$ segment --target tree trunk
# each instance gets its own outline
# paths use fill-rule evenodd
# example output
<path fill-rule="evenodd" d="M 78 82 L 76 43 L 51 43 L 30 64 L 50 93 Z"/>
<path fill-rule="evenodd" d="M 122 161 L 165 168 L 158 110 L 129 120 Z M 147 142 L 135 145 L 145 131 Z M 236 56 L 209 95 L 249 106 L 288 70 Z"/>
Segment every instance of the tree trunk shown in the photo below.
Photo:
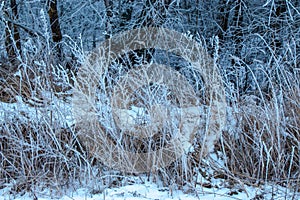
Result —
<path fill-rule="evenodd" d="M 9 61 L 12 62 L 16 62 L 19 55 L 21 55 L 21 40 L 17 25 L 9 21 L 5 29 L 5 37 L 6 35 L 5 41 L 5 45 Z M 17 21 L 18 19 L 18 7 L 16 1 L 17 0 L 10 0 L 10 6 L 12 11 L 11 16 L 6 9 L 4 12 L 4 14 L 11 18 L 12 21 Z"/>
<path fill-rule="evenodd" d="M 107 16 L 106 23 L 106 33 L 105 37 L 106 39 L 110 38 L 110 37 L 112 33 L 112 26 L 111 22 L 113 15 L 113 10 L 112 12 L 113 6 L 113 2 L 110 0 L 104 0 L 104 4 L 106 9 L 106 18 Z"/>
<path fill-rule="evenodd" d="M 57 0 L 50 0 L 50 6 L 48 12 L 48 13 L 50 20 L 51 29 L 52 33 L 52 38 L 55 43 L 61 42 L 62 38 L 62 35 L 60 27 L 58 12 L 57 7 Z"/>
<path fill-rule="evenodd" d="M 234 25 L 233 26 L 234 28 L 233 35 L 236 46 L 235 51 L 235 55 L 241 57 L 242 48 L 243 46 L 242 42 L 243 38 L 243 19 L 242 4 L 241 0 L 238 0 L 235 6 L 233 21 Z"/>
<path fill-rule="evenodd" d="M 280 53 L 280 50 L 283 44 L 282 43 L 282 37 L 281 30 L 284 26 L 284 15 L 286 12 L 287 11 L 286 2 L 282 0 L 280 0 L 276 5 L 274 19 L 273 19 L 271 24 L 270 25 L 273 30 L 272 47 L 275 53 L 276 54 Z"/>
<path fill-rule="evenodd" d="M 57 6 L 57 0 L 50 0 L 48 13 L 50 21 L 50 23 L 52 34 L 52 38 L 53 42 L 57 44 L 56 48 L 58 56 L 59 57 L 63 56 L 62 55 L 62 50 L 59 43 L 62 41 L 62 34 L 61 32 L 59 18 Z"/>
<path fill-rule="evenodd" d="M 220 30 L 219 28 L 218 34 L 217 34 L 221 43 L 224 42 L 225 37 L 224 37 L 228 29 L 229 21 L 229 14 L 230 9 L 228 3 L 227 5 L 227 0 L 222 0 L 220 4 L 220 8 L 219 12 L 217 19 L 219 22 Z"/>

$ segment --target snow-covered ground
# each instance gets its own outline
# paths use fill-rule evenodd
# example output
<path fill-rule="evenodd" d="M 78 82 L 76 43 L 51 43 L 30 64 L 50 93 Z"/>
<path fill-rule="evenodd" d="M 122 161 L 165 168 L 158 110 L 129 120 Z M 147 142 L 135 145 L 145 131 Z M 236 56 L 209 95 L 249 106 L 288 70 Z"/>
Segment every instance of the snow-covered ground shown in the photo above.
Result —
<path fill-rule="evenodd" d="M 204 184 L 203 186 L 199 185 L 192 189 L 183 189 L 181 190 L 172 188 L 172 186 L 166 187 L 159 186 L 158 184 L 149 181 L 142 183 L 134 183 L 119 187 L 110 187 L 97 190 L 83 187 L 75 190 L 74 189 L 70 189 L 59 191 L 60 190 L 54 192 L 47 189 L 43 191 L 36 190 L 36 192 L 27 192 L 13 193 L 10 186 L 8 185 L 4 188 L 0 190 L 0 200 L 9 200 L 13 199 L 20 200 L 32 200 L 30 199 L 39 200 L 53 199 L 66 200 L 140 200 L 166 200 L 170 199 L 187 200 L 191 199 L 212 200 L 210 199 L 219 200 L 231 200 L 238 199 L 242 200 L 247 199 L 251 200 L 268 199 L 284 199 L 289 200 L 293 199 L 297 200 L 300 198 L 300 194 L 295 193 L 291 190 L 277 185 L 267 185 L 256 187 L 248 186 L 243 184 L 232 186 L 231 189 L 225 187 L 226 183 L 221 179 L 215 180 L 213 184 Z"/>

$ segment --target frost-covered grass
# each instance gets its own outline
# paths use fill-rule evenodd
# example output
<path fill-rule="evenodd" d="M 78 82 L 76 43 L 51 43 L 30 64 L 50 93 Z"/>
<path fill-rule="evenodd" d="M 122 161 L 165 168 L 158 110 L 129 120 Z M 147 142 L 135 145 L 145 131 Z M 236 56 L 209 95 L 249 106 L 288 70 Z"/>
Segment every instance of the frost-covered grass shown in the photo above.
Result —
<path fill-rule="evenodd" d="M 60 19 L 63 38 L 60 43 L 53 42 L 44 1 L 17 1 L 19 13 L 14 19 L 13 9 L 9 8 L 9 1 L 2 1 L 0 27 L 1 36 L 0 51 L 0 199 L 95 199 L 300 199 L 300 82 L 299 53 L 299 4 L 291 1 L 227 1 L 226 5 L 221 1 L 155 1 L 150 13 L 141 18 L 144 6 L 142 1 L 128 1 L 120 6 L 121 1 L 113 1 L 113 18 L 109 17 L 103 1 L 76 1 L 60 1 Z M 85 135 L 79 137 L 80 129 L 95 128 L 75 122 L 73 114 L 72 97 L 78 66 L 86 62 L 85 51 L 90 51 L 112 31 L 114 33 L 142 26 L 139 21 L 147 22 L 149 17 L 155 19 L 163 17 L 160 12 L 162 2 L 171 2 L 163 27 L 172 27 L 177 31 L 187 32 L 186 36 L 191 40 L 201 34 L 203 44 L 213 57 L 213 66 L 220 70 L 226 92 L 227 110 L 227 123 L 223 128 L 221 136 L 214 147 L 211 141 L 210 145 L 204 142 L 207 135 L 199 133 L 192 144 L 182 157 L 176 159 L 169 165 L 157 168 L 150 172 L 138 174 L 121 172 L 108 165 L 114 159 L 101 160 L 96 154 L 98 146 L 83 142 Z M 206 92 L 200 87 L 203 80 L 198 79 L 197 74 L 185 69 L 192 65 L 184 56 L 189 56 L 191 48 L 176 52 L 182 53 L 183 58 L 177 55 L 163 56 L 169 49 L 155 51 L 158 64 L 168 64 L 187 78 L 179 88 L 176 80 L 169 79 L 177 96 L 189 96 L 193 91 L 192 84 L 201 93 Z M 143 106 L 131 106 L 131 110 L 119 108 L 122 128 L 131 127 L 140 116 L 139 124 L 152 118 Z M 189 119 L 183 115 L 186 121 L 195 122 L 194 114 L 198 116 L 211 108 L 209 104 L 198 110 L 189 111 L 190 107 L 185 110 Z M 7 42 L 18 51 L 15 59 L 8 62 Z M 105 98 L 98 106 L 106 114 L 111 111 Z M 132 11 L 131 19 L 123 26 L 123 11 Z M 154 84 L 154 91 L 168 93 L 168 88 L 160 84 Z M 106 130 L 113 129 L 113 122 L 108 118 L 101 124 Z M 21 48 L 13 41 L 17 29 L 21 35 Z M 133 80 L 133 73 L 118 86 L 121 91 L 124 85 Z M 204 145 L 215 150 L 204 158 L 203 149 Z M 178 121 L 162 118 L 164 123 L 170 125 L 179 125 Z M 159 95 L 148 95 L 157 103 L 166 96 Z M 114 73 L 123 73 L 122 69 L 112 69 L 112 82 L 116 82 Z M 61 46 L 62 54 L 55 52 L 55 46 Z M 111 143 L 106 145 L 113 155 L 115 149 L 110 148 Z M 159 42 L 163 46 L 168 43 L 169 39 Z M 130 59 L 139 53 L 131 52 Z M 212 80 L 212 76 L 205 76 L 206 80 Z M 104 84 L 106 79 L 96 80 Z M 129 154 L 118 154 L 119 158 Z M 110 22 L 114 30 L 109 30 Z M 131 64 L 125 59 L 124 64 Z M 174 110 L 180 110 L 175 105 Z M 123 167 L 122 162 L 118 167 Z"/>
<path fill-rule="evenodd" d="M 14 86 L 15 97 L 13 101 L 0 102 L 0 160 L 1 164 L 0 173 L 1 194 L 3 199 L 20 198 L 31 198 L 35 195 L 46 199 L 50 197 L 64 199 L 126 199 L 166 199 L 170 198 L 179 199 L 203 199 L 207 198 L 224 199 L 249 199 L 260 196 L 267 199 L 298 199 L 300 188 L 300 176 L 299 172 L 300 164 L 299 150 L 300 142 L 300 96 L 299 71 L 293 72 L 278 67 L 277 71 L 281 75 L 279 80 L 270 76 L 268 80 L 269 90 L 265 90 L 258 80 L 255 82 L 257 90 L 252 93 L 245 93 L 241 95 L 238 91 L 232 89 L 228 80 L 224 76 L 224 84 L 227 90 L 227 123 L 215 148 L 215 153 L 204 159 L 201 155 L 201 149 L 197 145 L 201 144 L 201 137 L 195 139 L 193 150 L 180 159 L 175 160 L 173 164 L 149 173 L 135 175 L 117 172 L 110 168 L 93 153 L 93 148 L 86 147 L 78 136 L 78 129 L 87 127 L 78 127 L 73 119 L 71 102 L 72 88 L 72 78 L 66 77 L 67 73 L 61 66 L 53 67 L 52 77 L 47 75 L 35 77 L 33 90 L 31 95 L 23 94 L 28 92 L 27 83 Z M 140 108 L 131 111 L 125 110 L 135 119 L 137 115 L 134 111 L 140 112 L 145 111 Z M 259 78 L 253 73 L 251 77 L 255 80 Z M 25 71 L 16 76 L 26 75 Z M 67 92 L 62 88 L 68 88 Z M 21 87 L 26 84 L 26 88 Z"/>
<path fill-rule="evenodd" d="M 1 161 L 0 178 L 2 199 L 9 199 L 13 198 L 22 199 L 31 198 L 35 195 L 41 197 L 38 199 L 53 197 L 63 199 L 170 199 L 203 199 L 207 198 L 224 199 L 249 199 L 262 196 L 266 199 L 299 199 L 299 115 L 300 111 L 299 84 L 297 76 L 290 76 L 286 87 L 274 87 L 273 93 L 271 97 L 257 95 L 247 96 L 235 100 L 227 109 L 227 124 L 220 140 L 215 149 L 217 153 L 209 156 L 208 159 L 198 159 L 197 154 L 191 154 L 186 161 L 182 160 L 176 164 L 151 174 L 136 176 L 112 171 L 88 152 L 77 137 L 77 129 L 73 126 L 72 111 L 70 104 L 70 97 L 60 98 L 47 92 L 45 96 L 53 98 L 44 106 L 33 106 L 25 103 L 20 96 L 15 103 L 0 103 L 1 143 L 0 155 Z M 183 170 L 188 170 L 192 176 L 176 178 L 181 175 Z M 184 165 L 180 162 L 189 163 Z"/>
<path fill-rule="evenodd" d="M 227 161 L 227 168 L 231 173 L 251 182 L 255 182 L 272 180 L 283 185 L 289 185 L 294 184 L 299 191 L 299 179 L 300 159 L 299 155 L 300 139 L 300 116 L 299 75 L 291 74 L 281 71 L 288 76 L 280 77 L 284 79 L 286 84 L 271 83 L 272 87 L 269 94 L 263 94 L 262 92 L 257 95 L 245 95 L 233 103 L 229 111 L 229 125 L 223 135 L 223 139 L 221 143 L 224 154 Z"/>

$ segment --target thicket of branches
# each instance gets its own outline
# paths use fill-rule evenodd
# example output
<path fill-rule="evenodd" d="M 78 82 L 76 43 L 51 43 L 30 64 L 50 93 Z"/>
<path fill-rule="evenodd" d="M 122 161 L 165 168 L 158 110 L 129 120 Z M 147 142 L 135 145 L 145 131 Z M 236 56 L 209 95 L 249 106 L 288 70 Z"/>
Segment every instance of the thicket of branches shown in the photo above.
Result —
<path fill-rule="evenodd" d="M 95 176 L 100 175 L 91 170 L 94 165 L 101 165 L 85 149 L 76 136 L 76 129 L 68 124 L 67 113 L 62 110 L 70 105 L 73 84 L 80 65 L 84 63 L 89 52 L 96 48 L 101 42 L 122 31 L 148 26 L 169 28 L 185 34 L 202 44 L 211 55 L 221 73 L 226 90 L 228 122 L 216 147 L 225 162 L 224 166 L 212 165 L 215 170 L 226 175 L 229 179 L 243 181 L 249 184 L 258 184 L 262 181 L 273 181 L 287 185 L 300 185 L 300 115 L 300 70 L 299 66 L 300 44 L 300 1 L 272 0 L 268 1 L 218 0 L 211 1 L 173 0 L 121 0 L 117 1 L 107 0 L 72 1 L 46 0 L 11 0 L 0 2 L 0 99 L 3 103 L 1 108 L 0 141 L 0 184 L 18 180 L 26 186 L 35 184 L 42 180 L 46 180 L 54 186 L 61 185 L 61 180 L 73 180 L 78 178 L 82 172 Z M 149 51 L 139 50 L 130 55 L 127 60 L 120 62 L 134 64 L 139 63 L 141 58 L 150 61 L 156 50 L 150 49 Z M 192 176 L 204 164 L 194 156 L 189 165 Z M 166 176 L 171 180 L 172 175 Z"/>

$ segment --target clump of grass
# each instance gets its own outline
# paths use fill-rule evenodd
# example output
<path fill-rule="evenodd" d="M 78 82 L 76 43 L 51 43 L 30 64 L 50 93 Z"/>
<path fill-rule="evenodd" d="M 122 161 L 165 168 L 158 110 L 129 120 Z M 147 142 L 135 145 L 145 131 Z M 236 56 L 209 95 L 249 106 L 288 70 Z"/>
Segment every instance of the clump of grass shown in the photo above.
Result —
<path fill-rule="evenodd" d="M 240 99 L 235 101 L 230 110 L 232 119 L 236 123 L 229 123 L 231 131 L 224 132 L 220 148 L 226 159 L 225 170 L 231 177 L 233 176 L 249 184 L 258 184 L 262 182 L 271 182 L 294 188 L 296 187 L 295 191 L 299 190 L 300 173 L 299 175 L 300 163 L 300 97 L 299 76 L 296 74 L 290 74 L 286 72 L 286 77 L 280 77 L 286 81 L 287 85 L 281 85 L 271 82 L 273 86 L 267 96 L 261 93 L 257 95 L 245 95 Z"/>
<path fill-rule="evenodd" d="M 24 118 L 20 118 L 19 116 L 15 116 L 0 124 L 1 140 L 1 160 L 0 181 L 10 183 L 15 182 L 14 189 L 18 192 L 26 190 L 30 191 L 34 185 L 44 185 L 55 186 L 58 188 L 63 187 L 68 185 L 72 179 L 80 173 L 80 165 L 82 165 L 82 159 L 77 154 L 76 140 L 74 136 L 74 131 L 67 129 L 63 129 L 51 127 L 46 121 L 31 121 L 31 119 L 25 121 Z"/>

